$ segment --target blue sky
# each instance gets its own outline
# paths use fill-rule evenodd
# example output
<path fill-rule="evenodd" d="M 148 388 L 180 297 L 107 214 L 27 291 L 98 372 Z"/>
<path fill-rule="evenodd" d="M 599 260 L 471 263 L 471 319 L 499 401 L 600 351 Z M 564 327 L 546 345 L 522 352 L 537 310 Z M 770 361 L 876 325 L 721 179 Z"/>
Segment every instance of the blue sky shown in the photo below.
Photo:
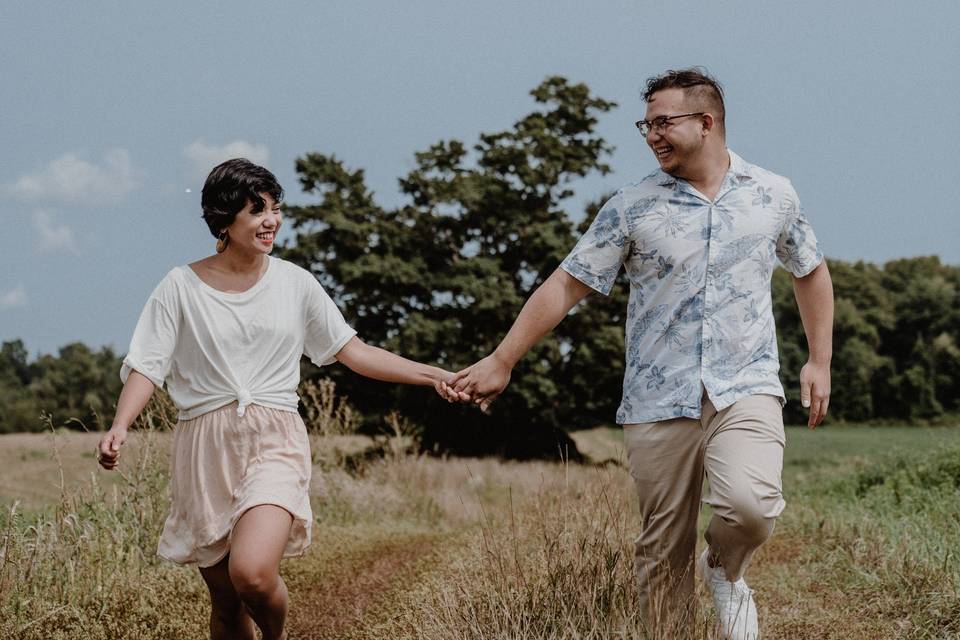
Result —
<path fill-rule="evenodd" d="M 960 264 L 960 220 L 954 189 L 959 182 L 957 124 L 960 4 L 944 0 L 923 3 L 857 2 L 439 2 L 6 3 L 0 25 L 0 66 L 3 70 L 0 171 L 0 267 L 0 340 L 23 339 L 33 356 L 76 340 L 123 351 L 149 291 L 169 269 L 212 253 L 213 241 L 199 217 L 199 188 L 208 169 L 224 158 L 243 154 L 272 168 L 288 191 L 288 202 L 303 202 L 293 169 L 294 158 L 311 151 L 331 153 L 367 173 L 368 183 L 386 207 L 401 203 L 396 180 L 413 167 L 413 153 L 441 139 L 476 140 L 478 133 L 506 129 L 534 106 L 528 92 L 548 75 L 561 74 L 620 106 L 601 120 L 599 132 L 616 147 L 612 174 L 581 181 L 567 210 L 579 216 L 585 202 L 649 172 L 656 164 L 631 123 L 644 113 L 639 93 L 645 79 L 668 68 L 703 64 L 722 81 L 727 91 L 728 145 L 748 160 L 792 178 L 827 256 L 881 262 L 899 257 L 936 254 L 949 264 Z"/>

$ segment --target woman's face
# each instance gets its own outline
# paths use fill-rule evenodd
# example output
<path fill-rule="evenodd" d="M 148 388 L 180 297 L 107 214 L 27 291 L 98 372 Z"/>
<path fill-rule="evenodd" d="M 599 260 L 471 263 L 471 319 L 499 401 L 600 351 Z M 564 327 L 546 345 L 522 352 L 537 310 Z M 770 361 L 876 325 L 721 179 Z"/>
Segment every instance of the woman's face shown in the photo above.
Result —
<path fill-rule="evenodd" d="M 229 238 L 228 250 L 239 250 L 246 253 L 254 253 L 269 254 L 272 250 L 276 235 L 282 223 L 282 215 L 280 211 L 280 206 L 268 193 L 259 193 L 260 197 L 264 199 L 264 206 L 262 210 L 254 212 L 254 203 L 250 202 L 238 213 L 233 223 L 225 229 Z"/>

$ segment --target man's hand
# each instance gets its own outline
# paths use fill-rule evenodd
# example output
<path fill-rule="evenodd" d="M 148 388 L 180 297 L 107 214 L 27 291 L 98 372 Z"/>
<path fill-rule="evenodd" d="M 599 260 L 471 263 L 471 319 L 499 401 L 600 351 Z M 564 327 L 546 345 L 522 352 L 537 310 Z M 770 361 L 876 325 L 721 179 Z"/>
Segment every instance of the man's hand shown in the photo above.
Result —
<path fill-rule="evenodd" d="M 801 396 L 801 403 L 804 408 L 809 408 L 808 428 L 814 428 L 820 424 L 827 413 L 831 387 L 830 364 L 822 364 L 809 361 L 803 367 L 800 374 Z"/>
<path fill-rule="evenodd" d="M 476 403 L 485 411 L 494 400 L 507 386 L 513 366 L 545 335 L 555 327 L 567 314 L 592 289 L 561 268 L 557 268 L 529 298 L 507 334 L 492 354 L 456 374 L 452 384 L 444 388 L 441 383 L 442 395 L 449 400 L 454 401 L 453 393 L 461 400 L 466 396 L 467 400 Z"/>
<path fill-rule="evenodd" d="M 104 436 L 101 440 L 98 446 L 98 462 L 104 469 L 111 470 L 117 466 L 120 453 L 120 448 L 124 443 L 128 433 L 126 428 L 118 427 L 112 427 Z"/>
<path fill-rule="evenodd" d="M 512 368 L 498 358 L 495 354 L 491 354 L 474 364 L 462 370 L 455 375 L 451 386 L 453 391 L 462 397 L 466 396 L 468 400 L 478 404 L 483 411 L 487 411 L 490 405 L 509 383 Z"/>

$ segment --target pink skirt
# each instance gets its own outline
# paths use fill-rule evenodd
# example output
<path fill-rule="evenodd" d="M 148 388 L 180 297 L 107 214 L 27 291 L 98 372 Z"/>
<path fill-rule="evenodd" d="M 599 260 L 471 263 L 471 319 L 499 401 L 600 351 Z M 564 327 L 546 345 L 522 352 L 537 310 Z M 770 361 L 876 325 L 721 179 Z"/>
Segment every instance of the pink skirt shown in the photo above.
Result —
<path fill-rule="evenodd" d="M 201 567 L 213 566 L 229 554 L 231 533 L 239 518 L 250 508 L 260 505 L 276 505 L 290 512 L 294 520 L 283 557 L 302 555 L 310 543 L 312 516 L 308 493 L 312 468 L 309 441 L 304 424 L 297 413 L 252 405 L 248 406 L 243 417 L 237 416 L 237 404 L 233 403 L 190 420 L 181 420 L 175 428 L 171 454 L 171 509 L 159 541 L 158 555 L 181 564 L 196 564 Z"/>

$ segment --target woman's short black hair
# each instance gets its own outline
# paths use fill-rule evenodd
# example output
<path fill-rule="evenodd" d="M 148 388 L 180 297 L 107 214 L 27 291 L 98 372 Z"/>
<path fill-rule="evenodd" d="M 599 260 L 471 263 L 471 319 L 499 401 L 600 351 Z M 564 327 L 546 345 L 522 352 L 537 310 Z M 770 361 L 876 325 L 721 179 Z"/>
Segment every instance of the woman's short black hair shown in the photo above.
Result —
<path fill-rule="evenodd" d="M 276 178 L 270 171 L 243 158 L 236 158 L 224 162 L 214 168 L 208 176 L 203 187 L 201 200 L 202 216 L 214 237 L 219 237 L 223 230 L 233 223 L 237 214 L 251 201 L 254 206 L 253 212 L 261 212 L 266 205 L 260 193 L 269 194 L 277 204 L 282 201 L 284 192 Z"/>

